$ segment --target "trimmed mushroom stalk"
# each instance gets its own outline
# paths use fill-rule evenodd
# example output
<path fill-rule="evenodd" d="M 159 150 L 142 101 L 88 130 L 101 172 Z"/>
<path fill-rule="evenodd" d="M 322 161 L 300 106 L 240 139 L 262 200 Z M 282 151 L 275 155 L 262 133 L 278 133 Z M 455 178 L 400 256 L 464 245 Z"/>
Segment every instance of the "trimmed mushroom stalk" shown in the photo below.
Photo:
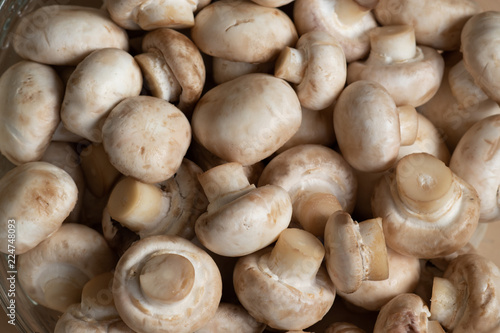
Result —
<path fill-rule="evenodd" d="M 299 34 L 302 35 L 310 31 L 318 30 L 327 32 L 335 38 L 341 45 L 348 63 L 364 58 L 368 53 L 370 49 L 368 31 L 377 26 L 377 23 L 370 9 L 374 8 L 378 1 L 348 0 L 296 0 L 294 3 L 293 17 Z"/>
<path fill-rule="evenodd" d="M 29 162 L 15 168 L 6 173 L 0 180 L 0 252 L 8 253 L 9 238 L 12 233 L 11 220 L 15 221 L 15 246 L 16 254 L 26 253 L 59 229 L 76 204 L 78 196 L 78 190 L 74 181 L 66 171 L 52 164 L 45 162 Z"/>
<path fill-rule="evenodd" d="M 98 143 L 102 141 L 102 124 L 113 107 L 125 98 L 139 95 L 142 88 L 142 75 L 139 67 L 132 56 L 124 50 L 112 48 L 105 48 L 93 52 L 80 62 L 69 78 L 61 108 L 61 119 L 65 127 L 72 132 L 94 142 Z"/>
<path fill-rule="evenodd" d="M 215 84 L 220 84 L 231 80 L 243 75 L 253 73 L 271 73 L 274 67 L 274 62 L 258 63 L 250 63 L 246 62 L 232 61 L 225 59 L 217 57 L 212 57 L 212 73 Z"/>
<path fill-rule="evenodd" d="M 128 51 L 128 37 L 125 31 L 113 22 L 104 10 L 88 7 L 69 5 L 51 5 L 41 7 L 23 16 L 16 28 L 13 40 L 13 47 L 17 54 L 23 58 L 50 65 L 76 65 L 93 51 L 104 48 L 118 48 Z"/>
<path fill-rule="evenodd" d="M 335 288 L 329 278 L 325 269 L 321 265 L 325 252 L 322 244 L 316 237 L 304 230 L 290 228 L 283 231 L 272 249 L 267 248 L 239 259 L 235 267 L 233 279 L 236 293 L 241 303 L 256 320 L 264 323 L 275 329 L 286 330 L 301 330 L 319 321 L 328 311 L 332 306 L 335 296 Z"/>
<path fill-rule="evenodd" d="M 351 293 L 357 290 L 361 285 L 362 281 L 367 280 L 379 281 L 389 278 L 389 270 L 387 252 L 384 236 L 381 223 L 383 219 L 377 218 L 368 220 L 358 223 L 352 219 L 348 213 L 341 211 L 337 211 L 331 215 L 325 227 L 324 240 L 326 255 L 326 267 L 330 277 L 339 292 Z"/>
<path fill-rule="evenodd" d="M 442 278 L 434 278 L 431 303 L 431 318 L 440 322 L 447 330 L 459 333 L 464 332 L 492 332 L 500 329 L 500 297 L 498 291 L 500 287 L 500 269 L 491 261 L 477 254 L 463 254 L 451 261 Z"/>
<path fill-rule="evenodd" d="M 108 156 L 111 164 L 124 175 L 133 177 L 145 183 L 157 183 L 168 179 L 173 176 L 181 164 L 191 141 L 191 128 L 188 120 L 181 110 L 164 100 L 149 96 L 129 97 L 119 103 L 110 113 L 103 124 L 103 146 Z"/>
<path fill-rule="evenodd" d="M 72 304 L 80 302 L 83 287 L 89 280 L 95 276 L 112 270 L 116 263 L 116 258 L 104 239 L 97 231 L 80 224 L 65 223 L 51 236 L 29 251 L 19 256 L 18 267 L 19 271 L 18 276 L 20 284 L 29 296 L 38 303 L 51 309 L 63 312 Z"/>
<path fill-rule="evenodd" d="M 116 307 L 123 321 L 135 331 L 160 332 L 193 332 L 207 324 L 215 314 L 219 304 L 222 292 L 221 276 L 216 264 L 208 254 L 189 241 L 176 236 L 161 235 L 148 237 L 133 244 L 121 257 L 116 267 L 112 290 Z"/>
<path fill-rule="evenodd" d="M 0 111 L 0 152 L 12 162 L 17 165 L 24 163 L 40 160 L 48 146 L 60 120 L 59 112 L 64 91 L 61 81 L 54 69 L 45 65 L 30 61 L 21 61 L 9 67 L 0 78 L 0 103 L 2 107 Z"/>
<path fill-rule="evenodd" d="M 320 31 L 313 31 L 303 34 L 299 39 L 295 48 L 287 47 L 282 50 L 275 64 L 275 76 L 284 79 L 289 82 L 293 83 L 299 99 L 303 107 L 313 110 L 320 110 L 325 108 L 332 104 L 345 86 L 346 78 L 346 61 L 344 53 L 340 45 L 335 38 L 326 32 Z"/>
<path fill-rule="evenodd" d="M 227 163 L 208 170 L 199 176 L 200 182 L 210 203 L 207 208 L 207 212 L 201 215 L 197 220 L 195 226 L 195 232 L 200 242 L 209 250 L 222 256 L 243 256 L 259 250 L 269 245 L 276 240 L 281 232 L 289 226 L 292 213 L 292 205 L 288 193 L 279 186 L 269 185 L 256 188 L 255 185 L 251 185 L 244 173 L 241 164 L 235 163 Z"/>
<path fill-rule="evenodd" d="M 324 333 L 367 333 L 362 329 L 353 324 L 345 322 L 336 322 L 329 326 L 328 327 Z"/>
<path fill-rule="evenodd" d="M 451 171 L 442 161 L 431 155 L 424 153 L 417 153 L 403 157 L 397 164 L 394 170 L 381 180 L 375 189 L 372 198 L 372 210 L 375 216 L 382 216 L 385 238 L 388 246 L 403 254 L 420 258 L 434 258 L 449 255 L 465 245 L 473 235 L 479 219 L 480 207 L 479 197 L 475 189 Z"/>
<path fill-rule="evenodd" d="M 293 204 L 293 219 L 298 221 L 303 228 L 317 236 L 322 238 L 327 220 L 334 212 L 342 209 L 350 213 L 354 207 L 357 182 L 353 171 L 340 154 L 329 148 L 319 145 L 299 145 L 283 152 L 272 159 L 265 168 L 259 180 L 259 186 L 270 184 L 280 186 L 288 192 Z"/>
<path fill-rule="evenodd" d="M 252 333 L 260 333 L 264 331 L 266 325 L 258 322 L 240 305 L 233 304 L 229 303 L 221 302 L 213 318 L 202 328 L 196 331 L 195 333 L 208 333 L 229 332 Z"/>
<path fill-rule="evenodd" d="M 398 106 L 405 105 L 419 106 L 425 103 L 436 93 L 442 80 L 444 68 L 444 61 L 441 55 L 435 50 L 429 47 L 421 46 L 416 46 L 414 27 L 407 25 L 379 27 L 372 29 L 369 34 L 370 38 L 371 51 L 367 60 L 350 63 L 347 69 L 347 84 L 360 80 L 372 80 L 382 85 L 390 94 Z"/>

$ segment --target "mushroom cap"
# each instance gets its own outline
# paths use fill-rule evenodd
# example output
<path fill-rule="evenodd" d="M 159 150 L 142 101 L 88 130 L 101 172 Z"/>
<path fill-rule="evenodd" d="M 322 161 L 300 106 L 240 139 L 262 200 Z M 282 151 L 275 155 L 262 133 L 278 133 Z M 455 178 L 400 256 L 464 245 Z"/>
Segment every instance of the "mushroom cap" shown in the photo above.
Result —
<path fill-rule="evenodd" d="M 293 45 L 297 42 L 298 36 L 293 22 L 286 14 L 279 9 L 261 6 L 250 1 L 236 0 L 221 0 L 204 7 L 196 16 L 194 25 L 191 31 L 191 36 L 195 44 L 199 47 L 201 51 L 211 56 L 218 57 L 233 61 L 255 63 L 262 63 L 274 60 L 284 47 Z"/>
<path fill-rule="evenodd" d="M 258 322 L 240 305 L 223 302 L 221 302 L 213 318 L 203 327 L 194 333 L 207 333 L 228 332 L 251 333 L 260 333 L 265 329 L 266 325 Z"/>
<path fill-rule="evenodd" d="M 294 1 L 295 0 L 251 0 L 254 2 L 262 6 L 271 7 L 280 7 L 285 5 Z"/>
<path fill-rule="evenodd" d="M 353 324 L 345 322 L 336 322 L 327 327 L 326 331 L 323 333 L 367 333 L 362 329 Z"/>
<path fill-rule="evenodd" d="M 119 48 L 128 51 L 128 37 L 125 31 L 112 21 L 104 10 L 88 7 L 69 5 L 49 5 L 35 10 L 22 17 L 14 33 L 13 46 L 17 54 L 24 58 L 38 62 L 53 65 L 76 65 L 94 50 L 105 48 Z"/>
<path fill-rule="evenodd" d="M 109 112 L 121 101 L 125 98 L 139 95 L 142 88 L 142 75 L 139 67 L 132 56 L 127 52 L 121 49 L 111 48 L 105 48 L 94 51 L 82 60 L 71 74 L 67 83 L 64 98 L 61 107 L 61 119 L 65 127 L 72 132 L 81 136 L 93 142 L 102 142 L 102 137 L 101 127 Z"/>
<path fill-rule="evenodd" d="M 208 150 L 217 156 L 229 162 L 238 162 L 245 166 L 254 164 L 268 157 L 278 149 L 295 134 L 300 126 L 302 115 L 300 103 L 295 92 L 291 86 L 283 80 L 267 74 L 254 73 L 244 75 L 215 87 L 202 96 L 194 110 L 191 124 L 193 129 L 194 138 Z"/>
<path fill-rule="evenodd" d="M 138 96 L 124 99 L 110 112 L 103 125 L 103 145 L 112 165 L 123 174 L 137 179 L 146 183 L 156 183 L 166 180 L 173 176 L 179 167 L 188 148 L 191 140 L 191 127 L 185 115 L 178 109 L 167 101 L 158 98 L 147 96 Z"/>
<path fill-rule="evenodd" d="M 0 152 L 16 165 L 39 160 L 49 144 L 52 136 L 58 126 L 60 119 L 59 112 L 63 95 L 63 86 L 55 70 L 48 66 L 30 61 L 20 61 L 7 69 L 0 78 L 0 120 Z"/>
<path fill-rule="evenodd" d="M 135 333 L 129 328 L 127 329 L 125 324 L 119 318 L 111 320 L 101 321 L 97 321 L 93 318 L 87 316 L 86 313 L 81 310 L 80 304 L 74 304 L 69 306 L 65 312 L 59 318 L 54 329 L 54 333 L 69 333 L 73 332 L 90 333 L 106 333 L 110 332 L 131 333 Z M 119 323 L 123 324 L 119 331 L 113 331 L 112 328 Z"/>
<path fill-rule="evenodd" d="M 0 180 L 0 214 L 2 226 L 0 233 L 0 251 L 8 254 L 9 235 L 13 232 L 7 225 L 9 220 L 14 220 L 15 241 L 16 254 L 22 254 L 33 248 L 52 234 L 59 228 L 75 206 L 78 196 L 78 190 L 74 181 L 66 171 L 52 164 L 45 162 L 29 162 L 15 168 L 4 175 Z"/>
<path fill-rule="evenodd" d="M 232 61 L 222 58 L 216 57 L 212 57 L 212 73 L 213 79 L 216 84 L 220 84 L 231 80 L 243 75 L 251 73 L 271 73 L 274 68 L 274 62 L 258 63 L 238 62 Z"/>
<path fill-rule="evenodd" d="M 215 314 L 220 301 L 222 290 L 221 276 L 216 264 L 206 252 L 189 241 L 176 236 L 161 235 L 148 237 L 133 244 L 123 255 L 116 266 L 113 284 L 113 295 L 117 309 L 124 322 L 134 330 L 152 332 L 192 332 L 204 326 Z M 188 261 L 194 270 L 192 286 L 184 298 L 169 303 L 158 300 L 150 300 L 143 292 L 143 282 L 140 278 L 147 263 L 156 257 L 164 255 L 173 255 Z M 161 283 L 160 276 L 157 283 Z"/>

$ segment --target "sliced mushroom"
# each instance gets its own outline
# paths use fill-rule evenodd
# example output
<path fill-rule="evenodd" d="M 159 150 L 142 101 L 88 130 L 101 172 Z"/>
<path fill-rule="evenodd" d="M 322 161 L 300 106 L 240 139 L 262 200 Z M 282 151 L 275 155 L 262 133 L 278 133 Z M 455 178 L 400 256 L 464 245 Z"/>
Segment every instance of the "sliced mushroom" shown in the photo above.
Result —
<path fill-rule="evenodd" d="M 258 322 L 240 305 L 228 303 L 223 303 L 221 302 L 213 318 L 202 328 L 196 331 L 195 333 L 221 333 L 225 332 L 230 333 L 230 332 L 249 333 L 260 333 L 264 331 L 266 325 Z"/>

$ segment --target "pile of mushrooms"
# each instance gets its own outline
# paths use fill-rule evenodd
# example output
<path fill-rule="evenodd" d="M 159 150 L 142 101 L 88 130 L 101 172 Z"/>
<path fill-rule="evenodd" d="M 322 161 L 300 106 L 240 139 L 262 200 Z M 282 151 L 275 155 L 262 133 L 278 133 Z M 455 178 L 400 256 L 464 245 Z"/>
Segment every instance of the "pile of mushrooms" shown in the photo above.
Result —
<path fill-rule="evenodd" d="M 406 1 L 374 0 L 176 0 L 154 1 L 107 0 L 98 8 L 69 5 L 43 6 L 19 18 L 10 43 L 19 60 L 1 73 L 0 85 L 0 251 L 10 257 L 16 249 L 19 289 L 37 303 L 61 314 L 55 332 L 75 331 L 184 333 L 199 332 L 500 332 L 500 269 L 491 260 L 475 252 L 488 224 L 500 222 L 500 11 L 485 11 L 473 0 Z"/>

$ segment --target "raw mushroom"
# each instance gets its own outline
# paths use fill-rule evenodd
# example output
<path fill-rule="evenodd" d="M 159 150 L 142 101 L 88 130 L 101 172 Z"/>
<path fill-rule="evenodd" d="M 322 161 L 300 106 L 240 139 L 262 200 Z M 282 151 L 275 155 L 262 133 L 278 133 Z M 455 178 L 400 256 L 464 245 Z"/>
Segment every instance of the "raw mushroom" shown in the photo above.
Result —
<path fill-rule="evenodd" d="M 414 30 L 412 26 L 406 25 L 376 27 L 369 32 L 371 48 L 367 61 L 357 61 L 349 64 L 347 70 L 347 84 L 360 80 L 371 80 L 380 84 L 389 92 L 397 106 L 406 105 L 417 107 L 425 103 L 435 94 L 439 87 L 443 76 L 444 64 L 442 56 L 433 48 L 422 46 L 416 46 Z"/>
<path fill-rule="evenodd" d="M 63 312 L 72 304 L 80 302 L 83 287 L 93 277 L 112 270 L 116 263 L 116 257 L 100 233 L 82 224 L 65 223 L 51 236 L 29 251 L 19 256 L 18 265 L 18 277 L 20 285 L 30 298 L 42 305 L 51 309 Z"/>
<path fill-rule="evenodd" d="M 78 196 L 78 190 L 74 181 L 66 171 L 52 164 L 45 162 L 29 162 L 15 168 L 6 173 L 0 180 L 0 252 L 9 253 L 8 249 L 13 247 L 9 241 L 12 230 L 9 221 L 15 221 L 13 225 L 15 233 L 15 254 L 23 254 L 33 248 L 59 229 L 76 204 Z"/>
<path fill-rule="evenodd" d="M 328 327 L 324 333 L 366 333 L 365 331 L 353 324 L 345 322 L 336 322 L 329 326 Z"/>
<path fill-rule="evenodd" d="M 431 302 L 431 318 L 438 321 L 448 330 L 455 333 L 472 332 L 497 332 L 500 328 L 500 294 L 498 290 L 500 286 L 500 270 L 493 262 L 478 254 L 465 254 L 459 256 L 450 263 L 442 278 L 435 277 L 434 281 Z"/>
<path fill-rule="evenodd" d="M 176 236 L 161 235 L 148 237 L 133 244 L 121 257 L 116 267 L 112 290 L 116 307 L 123 321 L 134 330 L 140 332 L 156 332 L 189 333 L 201 328 L 215 315 L 220 301 L 222 290 L 222 285 L 220 273 L 213 259 L 204 251 L 189 241 Z"/>
<path fill-rule="evenodd" d="M 281 232 L 289 226 L 292 214 L 292 205 L 288 193 L 280 187 L 275 185 L 269 185 L 258 187 L 250 183 L 244 173 L 242 165 L 237 163 L 227 163 L 210 169 L 198 177 L 207 197 L 210 202 L 205 213 L 196 220 L 195 231 L 198 239 L 209 250 L 222 256 L 243 256 L 257 251 L 275 242 Z"/>
<path fill-rule="evenodd" d="M 233 280 L 236 293 L 241 303 L 257 321 L 262 322 L 275 329 L 286 330 L 301 330 L 321 320 L 331 307 L 335 297 L 335 288 L 330 280 L 326 271 L 321 265 L 324 255 L 324 247 L 316 237 L 304 230 L 290 228 L 283 231 L 272 249 L 269 247 L 239 259 L 234 270 Z"/>
<path fill-rule="evenodd" d="M 251 0 L 254 2 L 262 6 L 271 7 L 280 7 L 285 5 L 294 1 L 295 0 Z"/>
<path fill-rule="evenodd" d="M 36 161 L 41 158 L 51 139 L 60 121 L 59 113 L 63 94 L 63 86 L 55 70 L 48 66 L 30 61 L 20 61 L 7 69 L 0 78 L 0 118 L 0 152 L 12 162 L 17 165 L 28 162 Z"/>
<path fill-rule="evenodd" d="M 338 40 L 343 50 L 348 63 L 364 58 L 368 53 L 370 48 L 368 32 L 378 24 L 370 10 L 377 4 L 378 0 L 296 0 L 294 3 L 293 15 L 295 24 L 300 35 L 310 31 L 316 30 L 325 31 Z"/>
<path fill-rule="evenodd" d="M 132 56 L 124 50 L 113 48 L 105 48 L 94 51 L 82 60 L 71 74 L 67 83 L 64 98 L 61 107 L 61 119 L 65 127 L 70 131 L 97 144 L 102 141 L 102 126 L 108 114 L 119 102 L 128 97 L 138 96 L 142 88 L 142 75 L 139 67 Z"/>
<path fill-rule="evenodd" d="M 274 68 L 274 62 L 256 63 L 240 62 L 236 61 L 232 61 L 217 57 L 212 57 L 212 74 L 215 84 L 221 84 L 236 78 L 243 75 L 253 73 L 266 73 L 271 74 Z"/>
<path fill-rule="evenodd" d="M 126 32 L 112 21 L 104 10 L 88 7 L 69 5 L 51 5 L 39 8 L 23 16 L 17 26 L 13 36 L 13 47 L 17 54 L 23 58 L 50 65 L 76 65 L 94 50 L 105 48 L 118 48 L 128 51 L 128 37 Z"/>
<path fill-rule="evenodd" d="M 475 189 L 451 171 L 442 161 L 427 153 L 416 153 L 403 157 L 397 164 L 394 170 L 381 180 L 374 190 L 372 197 L 372 210 L 374 215 L 383 218 L 383 225 L 385 237 L 388 246 L 402 254 L 419 258 L 433 258 L 445 256 L 454 252 L 466 244 L 474 233 L 479 219 L 480 204 L 478 195 Z"/>
<path fill-rule="evenodd" d="M 66 129 L 62 123 L 60 121 L 55 131 L 52 136 L 51 140 L 53 141 L 60 142 L 75 143 L 79 143 L 84 141 L 84 138 L 76 134 L 71 132 L 67 129 Z"/>
<path fill-rule="evenodd" d="M 245 333 L 260 333 L 264 331 L 266 325 L 258 322 L 240 305 L 233 304 L 229 303 L 221 302 L 214 316 L 205 326 L 195 332 L 196 333 L 222 333 L 226 332 L 228 333 L 232 332 Z"/>
<path fill-rule="evenodd" d="M 321 110 L 331 105 L 338 96 L 344 87 L 346 82 L 346 61 L 344 53 L 340 45 L 335 38 L 326 32 L 320 31 L 311 31 L 302 35 L 294 48 L 286 47 L 282 50 L 276 62 L 275 66 L 274 75 L 287 81 L 293 83 L 300 102 L 303 107 L 313 110 Z"/>
<path fill-rule="evenodd" d="M 480 87 L 476 84 L 473 76 L 468 72 L 462 59 L 450 68 L 448 74 L 449 87 L 453 95 L 459 104 L 467 107 L 481 103 L 488 99 L 488 97 Z"/>
<path fill-rule="evenodd" d="M 103 146 L 112 165 L 124 175 L 133 177 L 145 183 L 157 183 L 168 179 L 173 176 L 181 164 L 191 141 L 191 127 L 185 115 L 177 108 L 165 100 L 149 96 L 129 97 L 119 103 L 110 113 L 103 124 Z"/>
<path fill-rule="evenodd" d="M 344 210 L 350 213 L 354 207 L 357 182 L 353 170 L 338 152 L 324 146 L 312 145 L 300 145 L 289 149 L 276 156 L 268 163 L 260 177 L 258 185 L 272 184 L 279 186 L 288 191 L 293 204 L 293 219 L 298 221 L 303 228 L 317 236 L 322 237 L 324 232 L 326 223 L 331 214 L 338 210 Z"/>

